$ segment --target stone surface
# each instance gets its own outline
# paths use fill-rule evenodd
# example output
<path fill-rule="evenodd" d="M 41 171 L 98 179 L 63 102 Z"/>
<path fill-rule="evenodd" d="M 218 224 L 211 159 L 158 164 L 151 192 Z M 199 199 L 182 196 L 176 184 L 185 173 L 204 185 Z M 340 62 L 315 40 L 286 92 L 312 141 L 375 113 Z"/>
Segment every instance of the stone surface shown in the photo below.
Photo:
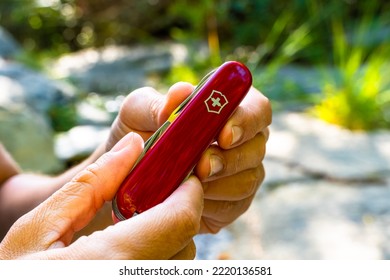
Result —
<path fill-rule="evenodd" d="M 0 105 L 0 140 L 6 148 L 25 171 L 32 172 L 54 173 L 63 169 L 63 164 L 57 157 L 54 152 L 53 132 L 48 124 L 46 119 L 41 115 L 25 106 L 19 105 L 11 105 L 4 107 Z"/>
<path fill-rule="evenodd" d="M 91 154 L 101 143 L 103 143 L 108 136 L 110 131 L 110 127 L 101 127 L 90 125 L 86 125 L 82 126 L 77 126 L 73 128 L 66 132 L 57 135 L 55 143 L 55 153 L 57 157 L 66 162 L 75 160 L 79 160 L 84 158 Z"/>
<path fill-rule="evenodd" d="M 145 46 L 134 47 L 112 46 L 101 49 L 89 49 L 72 54 L 64 56 L 51 66 L 52 74 L 58 77 L 69 79 L 81 89 L 87 92 L 93 92 L 109 94 L 126 94 L 135 89 L 150 84 L 148 81 L 149 76 L 168 72 L 173 63 L 184 61 L 187 55 L 187 51 L 182 45 L 170 45 L 160 44 L 158 45 L 149 47 Z"/>
<path fill-rule="evenodd" d="M 41 114 L 47 114 L 51 107 L 56 106 L 65 106 L 72 101 L 76 93 L 74 88 L 68 84 L 51 80 L 42 73 L 30 69 L 18 63 L 12 62 L 7 62 L 3 61 L 0 65 L 0 102 L 4 105 L 6 101 L 10 101 L 14 103 L 21 103 L 28 104 L 29 107 Z"/>
<path fill-rule="evenodd" d="M 383 173 L 390 171 L 390 133 L 382 131 L 372 133 L 354 132 L 335 126 L 327 124 L 319 120 L 303 114 L 297 113 L 286 113 L 274 116 L 271 132 L 271 140 L 267 146 L 267 155 L 290 164 L 296 164 L 308 171 L 321 174 L 335 178 L 342 178 L 363 179 L 374 178 Z"/>
<path fill-rule="evenodd" d="M 241 221 L 252 233 L 252 239 L 257 239 L 261 254 L 253 254 L 252 257 L 260 257 L 264 259 L 385 259 L 390 257 L 389 245 L 390 207 L 390 186 L 353 186 L 337 183 L 307 181 L 287 185 L 271 192 L 262 194 L 258 197 L 254 206 Z M 254 228 L 256 223 L 258 228 Z"/>
<path fill-rule="evenodd" d="M 390 259 L 390 195 L 389 148 L 390 132 L 358 133 L 327 124 L 301 113 L 275 114 L 264 164 L 267 176 L 248 211 L 232 224 L 216 235 L 204 235 L 196 238 L 199 259 L 364 259 Z"/>
<path fill-rule="evenodd" d="M 62 161 L 55 156 L 54 149 L 54 132 L 51 125 L 53 120 L 50 114 L 52 108 L 66 106 L 72 102 L 74 93 L 71 87 L 51 80 L 40 73 L 27 68 L 20 64 L 10 61 L 0 61 L 0 106 L 1 110 L 0 125 L 0 140 L 25 171 L 52 173 L 57 172 L 63 168 Z"/>
<path fill-rule="evenodd" d="M 21 51 L 21 48 L 18 42 L 13 38 L 10 33 L 0 26 L 0 57 L 4 57 L 6 58 L 11 57 L 17 54 Z"/>

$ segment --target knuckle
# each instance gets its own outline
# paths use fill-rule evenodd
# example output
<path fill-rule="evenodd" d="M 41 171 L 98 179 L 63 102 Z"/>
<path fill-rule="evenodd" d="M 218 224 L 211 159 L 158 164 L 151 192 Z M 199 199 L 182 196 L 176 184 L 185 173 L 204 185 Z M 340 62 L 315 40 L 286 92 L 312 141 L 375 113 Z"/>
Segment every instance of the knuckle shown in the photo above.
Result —
<path fill-rule="evenodd" d="M 183 230 L 180 231 L 184 233 L 183 238 L 183 240 L 188 240 L 192 239 L 195 235 L 199 233 L 200 223 L 200 217 L 197 215 L 195 210 L 183 204 L 181 208 L 180 206 L 176 211 L 176 213 L 175 217 L 177 221 L 178 226 Z"/>
<path fill-rule="evenodd" d="M 249 207 L 253 198 L 249 198 L 244 199 L 237 201 L 221 201 L 217 203 L 219 205 L 214 205 L 213 213 L 209 213 L 213 217 L 204 217 L 203 222 L 206 229 L 208 233 L 217 234 L 221 229 L 230 224 L 245 212 Z"/>
<path fill-rule="evenodd" d="M 260 133 L 258 134 L 257 134 L 254 140 L 255 140 L 255 146 L 252 150 L 252 152 L 257 151 L 255 154 L 257 155 L 254 158 L 254 167 L 261 165 L 265 155 L 266 149 L 266 135 L 262 134 L 264 133 Z"/>
<path fill-rule="evenodd" d="M 265 170 L 263 164 L 260 164 L 258 167 L 252 170 L 252 173 L 250 179 L 251 177 L 254 183 L 259 184 L 264 180 L 265 176 Z"/>
<path fill-rule="evenodd" d="M 160 109 L 160 104 L 161 106 L 160 100 L 157 98 L 153 98 L 155 99 L 152 99 L 149 105 L 149 110 L 151 114 L 152 120 L 155 124 L 156 123 L 158 122 L 158 118 Z"/>
<path fill-rule="evenodd" d="M 272 107 L 271 102 L 267 97 L 263 96 L 263 101 L 262 99 L 263 105 L 263 110 L 261 116 L 262 114 L 263 121 L 265 125 L 265 126 L 269 126 L 272 122 Z"/>
<path fill-rule="evenodd" d="M 190 243 L 187 248 L 187 252 L 186 259 L 195 259 L 196 255 L 196 246 L 194 242 L 190 242 Z"/>
<path fill-rule="evenodd" d="M 73 197 L 82 195 L 83 199 L 87 200 L 86 199 L 97 202 L 96 198 L 97 199 L 102 199 L 99 197 L 95 197 L 95 193 L 94 189 L 105 181 L 105 180 L 102 176 L 99 171 L 101 167 L 98 162 L 94 162 L 88 166 L 82 171 L 77 174 L 62 190 L 67 196 Z M 100 159 L 100 160 L 104 161 L 108 160 L 108 154 L 104 154 Z M 91 194 L 88 196 L 81 194 L 88 192 Z"/>
<path fill-rule="evenodd" d="M 255 138 L 251 140 L 246 143 L 240 148 L 234 150 L 234 152 L 230 153 L 229 158 L 227 162 L 227 168 L 229 174 L 235 174 L 239 172 L 253 168 L 257 168 L 261 166 L 265 155 L 266 146 L 264 134 L 258 134 Z"/>
<path fill-rule="evenodd" d="M 82 183 L 91 184 L 96 180 L 98 179 L 98 171 L 100 167 L 98 163 L 96 161 L 88 166 L 82 171 L 77 174 L 71 181 L 73 182 L 77 182 Z M 103 161 L 106 157 L 106 154 L 104 154 L 101 158 Z"/>
<path fill-rule="evenodd" d="M 260 184 L 264 178 L 264 172 L 262 166 L 260 167 L 251 169 L 246 172 L 246 177 L 245 184 L 242 184 L 242 187 L 239 188 L 239 194 L 236 196 L 240 199 L 244 199 L 253 196 L 256 192 Z"/>
<path fill-rule="evenodd" d="M 240 203 L 241 205 L 241 201 L 225 201 L 218 203 L 218 205 L 216 211 L 217 213 L 222 214 L 228 214 L 236 210 L 239 205 Z"/>
<path fill-rule="evenodd" d="M 238 150 L 235 154 L 233 167 L 231 171 L 234 174 L 238 172 L 242 169 L 242 167 L 246 165 L 246 158 L 241 150 Z"/>
<path fill-rule="evenodd" d="M 225 226 L 226 226 L 226 223 L 224 222 L 220 222 L 216 220 L 204 217 L 203 220 L 203 224 L 206 231 L 205 232 L 213 234 L 215 234 L 219 233 L 221 229 Z"/>

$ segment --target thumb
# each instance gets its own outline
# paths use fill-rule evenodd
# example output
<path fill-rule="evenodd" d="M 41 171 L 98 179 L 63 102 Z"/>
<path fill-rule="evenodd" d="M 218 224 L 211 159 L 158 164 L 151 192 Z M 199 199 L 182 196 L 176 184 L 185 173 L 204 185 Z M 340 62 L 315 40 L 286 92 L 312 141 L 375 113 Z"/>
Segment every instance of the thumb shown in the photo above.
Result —
<path fill-rule="evenodd" d="M 111 201 L 119 186 L 124 179 L 142 151 L 143 145 L 142 139 L 134 133 L 130 133 L 125 137 L 109 152 L 105 154 L 92 164 L 77 175 L 69 182 L 36 208 L 18 220 L 11 229 L 4 239 L 6 248 L 10 252 L 17 252 L 16 255 L 23 255 L 23 252 L 35 252 L 45 250 L 51 247 L 55 247 L 61 244 L 66 245 L 70 243 L 74 233 L 88 224 L 106 201 Z"/>
<path fill-rule="evenodd" d="M 199 232 L 200 222 L 203 209 L 203 190 L 200 182 L 196 177 L 192 176 L 186 181 L 169 197 L 162 203 L 130 219 L 120 222 L 101 231 L 96 232 L 89 236 L 82 237 L 77 240 L 68 247 L 55 249 L 33 255 L 32 258 L 57 259 L 170 259 L 191 244 L 193 236 Z"/>

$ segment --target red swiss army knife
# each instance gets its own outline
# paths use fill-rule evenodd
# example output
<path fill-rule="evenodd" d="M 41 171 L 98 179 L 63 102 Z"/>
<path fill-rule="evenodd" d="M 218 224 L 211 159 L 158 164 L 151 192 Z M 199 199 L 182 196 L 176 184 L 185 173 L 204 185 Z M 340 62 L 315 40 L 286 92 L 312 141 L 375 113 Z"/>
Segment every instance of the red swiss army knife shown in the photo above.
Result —
<path fill-rule="evenodd" d="M 186 178 L 191 172 L 203 153 L 216 138 L 219 132 L 250 89 L 252 82 L 252 75 L 246 66 L 239 62 L 231 61 L 225 63 L 204 77 L 188 98 L 180 105 L 176 109 L 165 123 L 145 142 L 145 148 L 136 164 L 120 186 L 113 201 L 113 216 L 115 221 L 125 220 L 143 212 L 165 200 Z"/>

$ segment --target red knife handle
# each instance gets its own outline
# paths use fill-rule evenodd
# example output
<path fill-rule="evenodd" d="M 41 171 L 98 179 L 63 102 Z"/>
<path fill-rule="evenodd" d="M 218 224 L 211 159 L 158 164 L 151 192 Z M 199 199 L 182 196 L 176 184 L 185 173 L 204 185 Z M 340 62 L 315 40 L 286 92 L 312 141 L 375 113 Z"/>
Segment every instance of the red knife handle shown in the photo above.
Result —
<path fill-rule="evenodd" d="M 177 188 L 193 169 L 203 153 L 216 138 L 219 132 L 250 89 L 252 82 L 252 75 L 246 66 L 238 62 L 231 61 L 223 64 L 211 75 L 182 109 L 158 140 L 151 146 L 125 179 L 118 190 L 113 202 L 113 216 L 116 221 L 127 219 L 148 209 L 162 202 Z"/>

